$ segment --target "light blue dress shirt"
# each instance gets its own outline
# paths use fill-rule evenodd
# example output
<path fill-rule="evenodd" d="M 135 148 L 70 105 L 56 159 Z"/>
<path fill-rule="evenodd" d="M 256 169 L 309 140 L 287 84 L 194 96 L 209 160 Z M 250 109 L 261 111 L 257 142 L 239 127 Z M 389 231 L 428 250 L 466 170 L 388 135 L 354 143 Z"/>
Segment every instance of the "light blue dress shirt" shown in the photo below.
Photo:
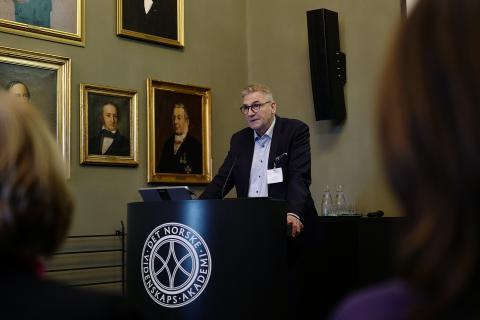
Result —
<path fill-rule="evenodd" d="M 274 119 L 270 127 L 264 135 L 260 137 L 254 130 L 254 151 L 251 168 L 250 177 L 248 197 L 268 197 L 268 191 L 267 176 L 269 152 L 270 152 L 271 141 L 273 137 L 273 131 L 276 119 Z"/>

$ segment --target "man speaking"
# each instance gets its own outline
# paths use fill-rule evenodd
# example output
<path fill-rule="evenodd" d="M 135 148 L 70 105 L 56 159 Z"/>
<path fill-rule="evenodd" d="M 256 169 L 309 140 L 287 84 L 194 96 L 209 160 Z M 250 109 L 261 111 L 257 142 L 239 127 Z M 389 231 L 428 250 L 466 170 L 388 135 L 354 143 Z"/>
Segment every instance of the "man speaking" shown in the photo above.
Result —
<path fill-rule="evenodd" d="M 317 215 L 314 203 L 309 188 L 311 181 L 311 164 L 309 134 L 309 129 L 307 125 L 299 120 L 276 117 L 277 105 L 269 88 L 259 84 L 254 84 L 246 87 L 241 94 L 243 101 L 240 110 L 245 117 L 248 127 L 233 134 L 230 144 L 230 149 L 226 158 L 218 173 L 199 198 L 203 199 L 222 198 L 235 186 L 238 197 L 270 197 L 276 199 L 283 199 L 287 201 L 287 210 L 286 214 L 287 224 L 291 225 L 292 237 L 296 237 L 301 234 L 305 224 L 311 224 Z"/>
<path fill-rule="evenodd" d="M 299 120 L 276 117 L 277 105 L 269 88 L 261 84 L 248 85 L 241 93 L 243 101 L 240 110 L 245 117 L 248 127 L 233 134 L 230 143 L 230 149 L 218 173 L 202 194 L 199 199 L 222 198 L 235 186 L 238 197 L 267 197 L 286 200 L 287 204 L 285 214 L 287 223 L 291 228 L 291 238 L 287 243 L 287 272 L 285 281 L 288 289 L 288 317 L 301 319 L 310 300 L 306 286 L 312 286 L 312 277 L 315 265 L 312 261 L 314 251 L 310 245 L 315 242 L 317 212 L 309 188 L 311 181 L 311 163 L 309 129 L 307 125 Z"/>

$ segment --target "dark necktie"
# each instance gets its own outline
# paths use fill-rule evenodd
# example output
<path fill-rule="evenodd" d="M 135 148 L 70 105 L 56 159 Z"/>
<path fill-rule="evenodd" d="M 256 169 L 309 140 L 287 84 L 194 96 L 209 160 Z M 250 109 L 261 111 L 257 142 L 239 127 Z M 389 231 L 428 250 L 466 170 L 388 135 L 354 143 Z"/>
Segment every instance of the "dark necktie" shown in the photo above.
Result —
<path fill-rule="evenodd" d="M 101 130 L 101 134 L 104 138 L 105 137 L 115 138 L 116 134 L 117 133 L 114 133 L 108 130 L 104 129 Z"/>

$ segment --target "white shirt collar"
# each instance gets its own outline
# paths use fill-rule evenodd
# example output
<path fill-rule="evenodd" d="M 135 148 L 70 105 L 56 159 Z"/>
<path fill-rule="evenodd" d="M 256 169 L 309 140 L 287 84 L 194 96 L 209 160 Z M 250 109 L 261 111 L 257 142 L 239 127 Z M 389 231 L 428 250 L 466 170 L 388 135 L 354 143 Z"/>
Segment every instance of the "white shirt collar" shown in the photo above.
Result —
<path fill-rule="evenodd" d="M 183 142 L 185 140 L 187 133 L 188 135 L 188 129 L 184 134 L 180 135 L 176 135 L 175 133 L 174 138 L 174 140 L 177 141 Z"/>
<path fill-rule="evenodd" d="M 105 126 L 106 125 L 102 125 L 102 129 L 104 129 L 111 132 L 111 133 L 115 134 L 117 131 L 118 130 L 112 131 L 108 130 Z"/>
<path fill-rule="evenodd" d="M 145 14 L 149 14 L 148 13 L 150 10 L 153 4 L 153 0 L 144 0 L 144 4 Z"/>
<path fill-rule="evenodd" d="M 276 121 L 276 116 L 274 116 L 274 119 L 272 123 L 269 128 L 264 135 L 268 136 L 271 140 L 273 137 L 273 132 Z M 260 137 L 254 129 L 254 141 L 258 138 Z"/>

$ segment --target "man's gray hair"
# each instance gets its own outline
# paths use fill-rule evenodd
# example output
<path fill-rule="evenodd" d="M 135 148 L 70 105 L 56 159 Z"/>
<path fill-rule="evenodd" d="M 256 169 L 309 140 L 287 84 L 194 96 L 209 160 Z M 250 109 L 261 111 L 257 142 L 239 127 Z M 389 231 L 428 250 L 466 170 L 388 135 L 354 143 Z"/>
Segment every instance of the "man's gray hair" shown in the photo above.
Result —
<path fill-rule="evenodd" d="M 271 92 L 270 88 L 265 85 L 261 84 L 250 84 L 242 90 L 241 95 L 242 100 L 246 95 L 256 92 L 260 92 L 264 95 L 267 100 L 274 101 L 272 92 Z"/>

